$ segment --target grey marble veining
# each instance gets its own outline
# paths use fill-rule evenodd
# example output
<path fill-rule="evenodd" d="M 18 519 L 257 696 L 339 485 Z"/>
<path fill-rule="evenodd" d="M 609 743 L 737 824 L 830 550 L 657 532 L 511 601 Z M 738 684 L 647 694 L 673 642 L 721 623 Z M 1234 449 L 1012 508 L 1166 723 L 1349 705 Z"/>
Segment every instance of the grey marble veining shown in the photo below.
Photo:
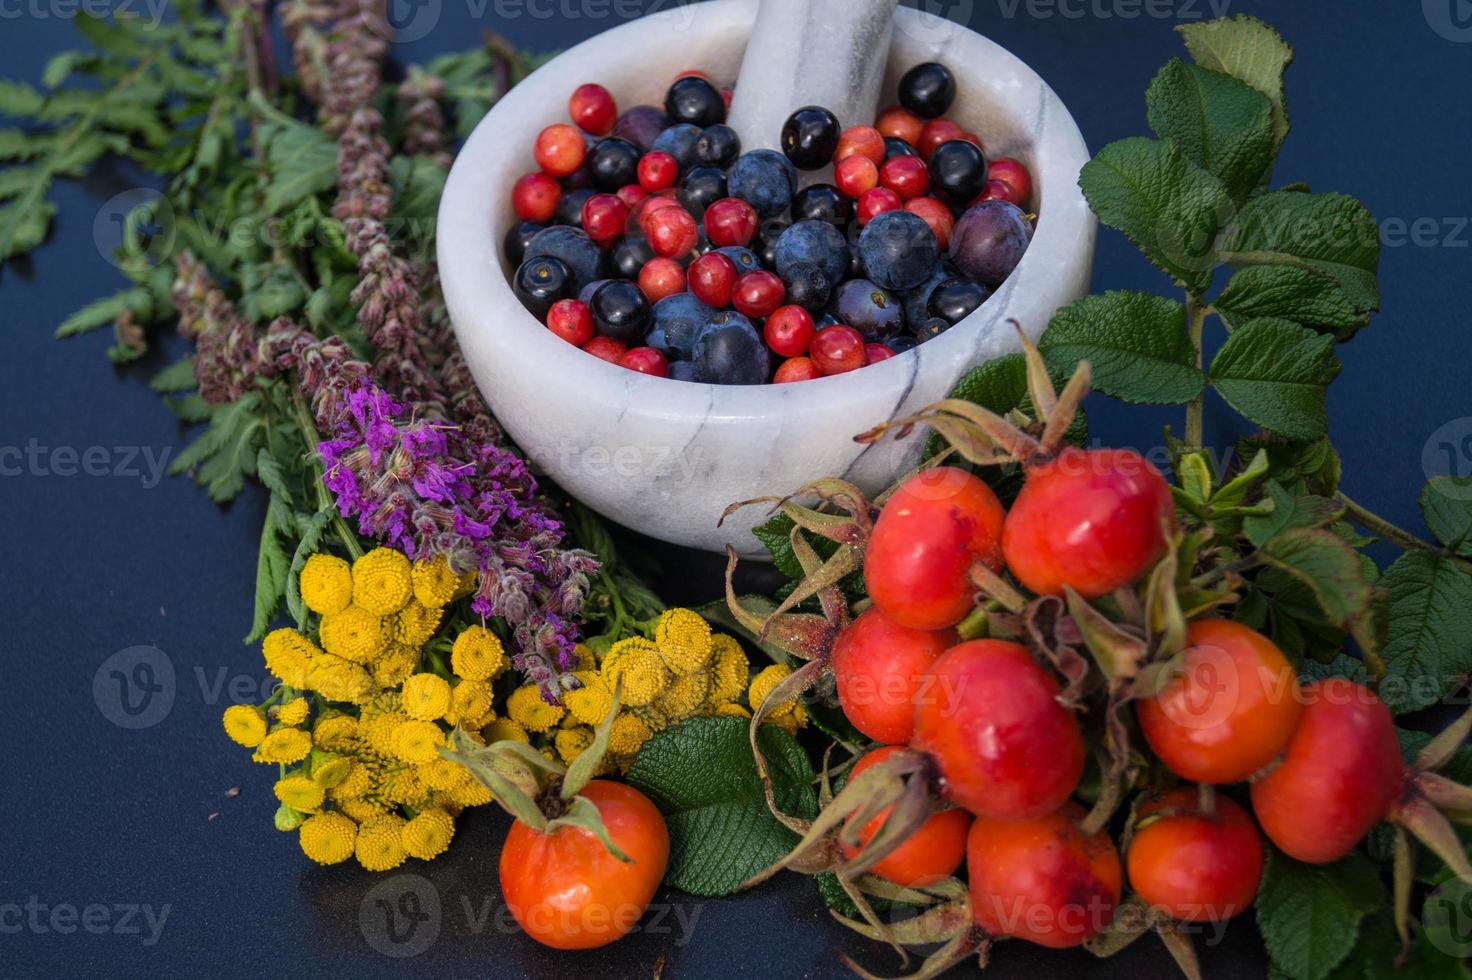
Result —
<path fill-rule="evenodd" d="M 621 107 L 660 102 L 670 79 L 684 68 L 700 67 L 722 83 L 735 82 L 756 9 L 754 0 L 713 0 L 629 23 L 572 48 L 517 86 L 474 131 L 449 177 L 439 215 L 439 262 L 446 300 L 469 365 L 491 408 L 524 451 L 568 491 L 607 517 L 662 540 L 719 551 L 731 542 L 745 555 L 765 554 L 748 531 L 762 516 L 751 509 L 716 527 L 721 511 L 733 500 L 790 491 L 816 477 L 839 474 L 878 491 L 914 463 L 925 436 L 861 447 L 852 435 L 941 398 L 970 367 L 1019 348 L 1010 318 L 1037 337 L 1055 309 L 1087 291 L 1097 225 L 1075 183 L 1088 154 L 1078 128 L 1055 94 L 1022 62 L 979 34 L 913 9 L 898 10 L 883 98 L 891 101 L 900 75 L 913 64 L 938 59 L 956 71 L 960 93 L 952 117 L 981 135 L 991 156 L 1018 156 L 1032 169 L 1040 221 L 1029 252 L 1005 285 L 969 319 L 911 352 L 849 374 L 796 384 L 743 387 L 708 386 L 638 375 L 586 355 L 551 334 L 521 307 L 508 285 L 500 241 L 514 219 L 508 192 L 516 177 L 532 168 L 532 140 L 578 83 L 593 79 L 609 87 Z"/>

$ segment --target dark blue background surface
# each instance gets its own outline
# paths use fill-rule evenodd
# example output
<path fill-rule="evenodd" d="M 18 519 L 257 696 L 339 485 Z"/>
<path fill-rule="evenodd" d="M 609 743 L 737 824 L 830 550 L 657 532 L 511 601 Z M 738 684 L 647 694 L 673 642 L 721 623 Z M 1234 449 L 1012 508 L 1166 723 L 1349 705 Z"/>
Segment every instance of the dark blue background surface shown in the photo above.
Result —
<path fill-rule="evenodd" d="M 486 811 L 465 817 L 450 857 L 411 869 L 429 879 L 442 907 L 438 939 L 414 959 L 392 960 L 374 950 L 358 919 L 375 879 L 352 867 L 310 868 L 291 836 L 271 831 L 270 776 L 224 740 L 217 721 L 236 684 L 249 691 L 263 682 L 257 654 L 239 643 L 248 621 L 262 505 L 254 494 L 221 511 L 183 479 L 150 480 L 145 460 L 181 450 L 184 436 L 144 382 L 161 355 L 135 370 L 115 371 L 103 358 L 102 334 L 65 344 L 51 339 L 52 328 L 79 304 L 122 284 L 93 243 L 92 220 L 104 200 L 139 183 L 134 175 L 116 173 L 59 188 L 60 221 L 32 267 L 0 270 L 0 448 L 36 447 L 45 465 L 0 478 L 0 592 L 5 598 L 0 724 L 0 970 L 11 976 L 295 975 L 649 975 L 663 956 L 665 976 L 838 976 L 836 949 L 858 949 L 872 970 L 894 971 L 894 961 L 830 923 L 810 885 L 792 879 L 725 902 L 664 895 L 694 927 L 687 940 L 671 915 L 664 935 L 639 935 L 603 952 L 574 958 L 553 955 L 472 917 L 497 899 L 494 862 L 506 822 Z M 1345 492 L 1400 524 L 1416 527 L 1423 447 L 1439 427 L 1472 434 L 1465 374 L 1469 249 L 1472 46 L 1447 14 L 1456 0 L 1351 5 L 1324 0 L 1272 3 L 1235 0 L 1230 13 L 1255 13 L 1272 21 L 1300 51 L 1288 83 L 1294 125 L 1277 176 L 1360 196 L 1391 233 L 1422 221 L 1425 241 L 1385 248 L 1382 270 L 1385 312 L 1347 350 L 1330 402 L 1335 438 L 1346 460 Z M 1092 148 L 1146 130 L 1141 93 L 1159 65 L 1182 50 L 1171 28 L 1224 0 L 1007 2 L 961 0 L 947 6 L 1032 64 L 1072 108 Z M 487 26 L 535 49 L 561 48 L 611 24 L 574 0 L 487 3 L 443 0 L 433 31 L 395 52 L 405 62 L 472 45 Z M 0 4 L 0 65 L 4 74 L 36 82 L 48 56 L 76 42 L 62 4 Z M 108 658 L 137 646 L 156 646 L 173 669 L 172 700 L 149 728 L 118 727 Z M 996 976 L 1158 976 L 1170 969 L 1160 949 L 1148 940 L 1112 962 L 1004 945 L 993 958 Z M 1129 409 L 1100 400 L 1090 406 L 1094 434 L 1106 442 L 1152 447 L 1179 413 Z M 1101 233 L 1095 288 L 1169 288 L 1119 235 Z M 1222 944 L 1203 951 L 1208 976 L 1261 976 L 1264 968 L 1250 924 L 1232 924 Z M 69 451 L 88 450 L 111 476 L 65 475 Z M 81 930 L 65 910 L 107 906 L 105 935 Z M 154 943 L 142 912 L 121 921 L 130 904 L 168 912 Z M 121 447 L 142 448 L 143 473 L 128 476 Z M 1207 415 L 1218 436 L 1230 414 L 1217 402 Z M 1121 14 L 1165 9 L 1169 18 Z"/>

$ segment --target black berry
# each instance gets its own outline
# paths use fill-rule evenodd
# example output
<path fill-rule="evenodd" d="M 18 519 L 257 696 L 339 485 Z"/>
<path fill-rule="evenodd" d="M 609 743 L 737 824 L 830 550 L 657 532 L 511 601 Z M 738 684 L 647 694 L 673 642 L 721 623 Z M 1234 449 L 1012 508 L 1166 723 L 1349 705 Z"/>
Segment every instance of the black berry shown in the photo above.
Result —
<path fill-rule="evenodd" d="M 586 165 L 592 175 L 595 185 L 604 191 L 613 192 L 629 184 L 637 183 L 637 168 L 641 152 L 633 142 L 617 137 L 610 137 L 599 141 L 588 154 Z"/>
<path fill-rule="evenodd" d="M 922 118 L 931 119 L 944 115 L 950 108 L 956 97 L 956 85 L 954 75 L 941 63 L 931 62 L 918 65 L 910 69 L 901 79 L 898 92 L 900 101 L 903 106 Z"/>
<path fill-rule="evenodd" d="M 932 190 L 938 196 L 952 205 L 964 205 L 972 201 L 982 193 L 987 181 L 987 163 L 981 150 L 968 140 L 952 140 L 941 144 L 935 149 L 929 161 L 929 170 Z"/>
<path fill-rule="evenodd" d="M 592 295 L 590 305 L 595 324 L 600 334 L 633 346 L 642 343 L 650 324 L 651 313 L 649 304 L 642 291 L 635 282 L 616 278 L 604 284 Z"/>
<path fill-rule="evenodd" d="M 551 256 L 534 256 L 521 264 L 513 281 L 513 291 L 525 307 L 540 320 L 545 318 L 552 304 L 561 299 L 572 298 L 576 291 L 572 275 L 565 263 Z"/>
<path fill-rule="evenodd" d="M 813 220 L 824 221 L 844 230 L 854 218 L 853 200 L 842 194 L 832 184 L 813 184 L 801 190 L 795 195 L 791 206 L 794 221 Z"/>
<path fill-rule="evenodd" d="M 666 114 L 673 123 L 688 123 L 702 127 L 711 126 L 725 121 L 726 110 L 723 95 L 711 83 L 702 78 L 691 76 L 679 79 L 668 89 L 665 102 Z"/>
<path fill-rule="evenodd" d="M 796 167 L 806 170 L 820 169 L 831 161 L 838 147 L 840 128 L 837 118 L 827 109 L 816 106 L 808 106 L 797 109 L 787 120 L 781 134 L 781 145 L 786 156 Z"/>

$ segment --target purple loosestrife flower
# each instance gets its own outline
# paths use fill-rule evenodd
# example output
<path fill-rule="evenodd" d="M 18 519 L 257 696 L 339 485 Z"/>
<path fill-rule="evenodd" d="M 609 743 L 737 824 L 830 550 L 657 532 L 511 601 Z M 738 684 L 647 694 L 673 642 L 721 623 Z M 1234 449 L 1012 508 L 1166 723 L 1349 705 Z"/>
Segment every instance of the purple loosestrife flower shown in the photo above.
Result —
<path fill-rule="evenodd" d="M 575 666 L 576 622 L 597 563 L 588 552 L 563 549 L 564 529 L 537 498 L 537 485 L 522 459 L 498 445 L 477 442 L 440 420 L 409 418 L 404 407 L 374 383 L 361 381 L 347 389 L 329 439 L 319 445 L 327 485 L 344 517 L 357 519 L 360 534 L 385 541 L 413 558 L 428 560 L 444 554 L 456 572 L 475 570 L 481 574 L 471 607 L 481 616 L 502 618 L 512 627 L 517 667 L 553 701 L 560 696 L 563 675 Z"/>

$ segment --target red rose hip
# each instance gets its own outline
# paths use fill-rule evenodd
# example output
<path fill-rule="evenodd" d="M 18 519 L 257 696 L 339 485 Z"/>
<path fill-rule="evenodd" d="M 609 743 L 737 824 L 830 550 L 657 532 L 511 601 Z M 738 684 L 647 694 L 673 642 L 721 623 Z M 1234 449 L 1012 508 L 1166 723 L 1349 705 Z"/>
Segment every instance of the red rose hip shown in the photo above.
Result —
<path fill-rule="evenodd" d="M 759 229 L 759 217 L 751 204 L 738 198 L 723 198 L 714 202 L 706 209 L 704 220 L 707 237 L 713 247 L 746 246 L 754 239 Z"/>
<path fill-rule="evenodd" d="M 637 169 L 639 184 L 645 191 L 650 193 L 674 187 L 679 175 L 679 165 L 673 156 L 664 152 L 656 151 L 645 154 L 640 160 Z"/>
<path fill-rule="evenodd" d="M 627 369 L 640 373 L 658 377 L 668 377 L 668 363 L 664 354 L 657 349 L 650 347 L 637 347 L 629 350 L 623 354 L 618 363 Z"/>
<path fill-rule="evenodd" d="M 590 238 L 599 243 L 609 243 L 624 233 L 630 211 L 626 204 L 615 194 L 594 194 L 585 201 L 582 210 L 582 222 L 583 228 Z"/>
<path fill-rule="evenodd" d="M 666 297 L 683 292 L 686 288 L 686 274 L 684 268 L 674 259 L 658 257 L 645 263 L 639 272 L 638 283 L 651 305 Z"/>
<path fill-rule="evenodd" d="M 718 252 L 709 252 L 698 258 L 690 265 L 687 275 L 689 291 L 700 301 L 719 310 L 730 304 L 738 276 L 738 270 L 734 262 L 727 256 Z"/>
<path fill-rule="evenodd" d="M 888 160 L 880 167 L 879 176 L 880 185 L 898 194 L 901 199 L 906 201 L 926 194 L 930 188 L 929 172 L 925 162 L 917 157 L 905 156 L 897 156 Z"/>
<path fill-rule="evenodd" d="M 651 211 L 646 211 L 641 223 L 649 241 L 656 254 L 667 257 L 680 257 L 688 254 L 698 244 L 698 227 L 694 217 L 677 204 L 673 206 L 663 206 Z"/>
<path fill-rule="evenodd" d="M 514 183 L 512 191 L 512 205 L 520 219 L 540 223 L 550 222 L 555 215 L 562 191 L 557 180 L 545 173 L 535 172 L 523 175 Z"/>
<path fill-rule="evenodd" d="M 810 358 L 806 356 L 799 356 L 785 360 L 777 369 L 774 375 L 773 382 L 779 384 L 810 380 L 823 376 Z"/>

